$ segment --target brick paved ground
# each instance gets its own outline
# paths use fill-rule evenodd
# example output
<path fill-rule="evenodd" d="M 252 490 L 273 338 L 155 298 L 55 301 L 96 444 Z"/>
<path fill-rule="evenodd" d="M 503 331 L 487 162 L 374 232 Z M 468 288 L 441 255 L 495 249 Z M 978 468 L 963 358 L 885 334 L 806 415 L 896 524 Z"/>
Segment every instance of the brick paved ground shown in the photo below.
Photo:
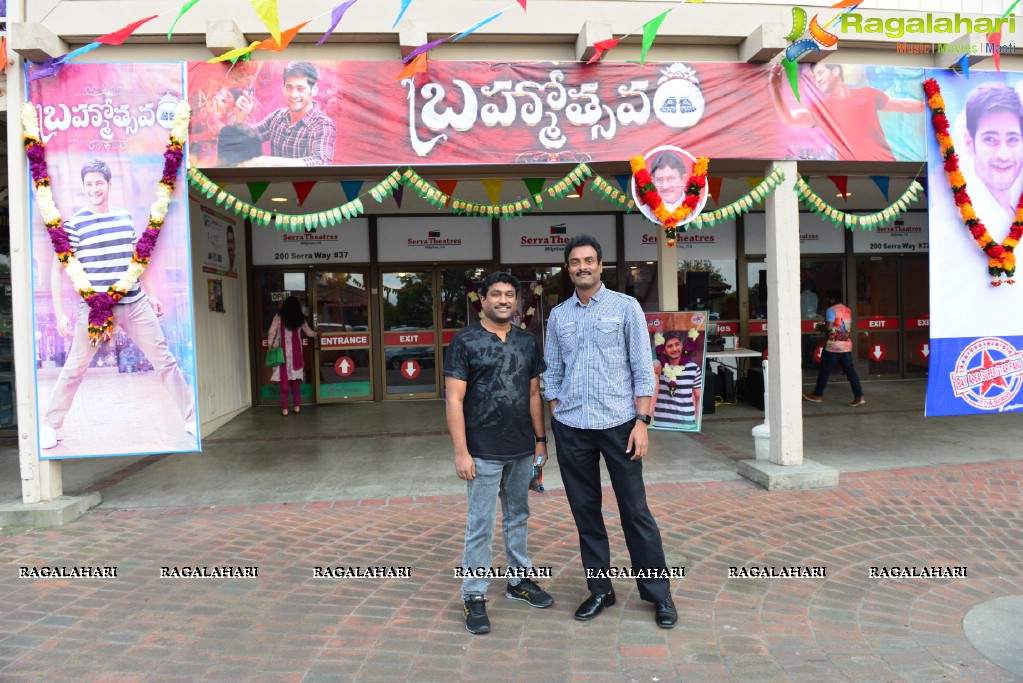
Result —
<path fill-rule="evenodd" d="M 562 493 L 532 494 L 531 549 L 536 565 L 553 567 L 553 580 L 544 582 L 558 603 L 543 611 L 505 599 L 497 583 L 491 593 L 492 634 L 474 637 L 464 630 L 453 571 L 460 555 L 464 504 L 462 496 L 205 509 L 96 511 L 62 529 L 0 530 L 0 677 L 2 681 L 515 681 L 854 681 L 1017 680 L 984 659 L 964 637 L 960 620 L 973 605 L 996 597 L 1023 594 L 1023 463 L 1005 463 L 844 474 L 840 488 L 828 491 L 768 492 L 742 481 L 653 485 L 649 496 L 664 537 L 670 565 L 685 565 L 687 578 L 673 585 L 682 621 L 672 632 L 658 629 L 630 581 L 616 580 L 619 603 L 593 622 L 575 623 L 570 615 L 584 594 L 574 527 Z M 159 579 L 159 567 L 171 565 L 256 565 L 257 579 Z M 117 565 L 118 579 L 18 579 L 19 566 Z M 314 579 L 314 565 L 412 566 L 412 579 Z M 868 578 L 870 566 L 967 566 L 968 577 L 939 579 Z M 728 567 L 825 565 L 827 578 L 727 578 Z M 611 520 L 615 564 L 628 565 L 616 520 Z"/>

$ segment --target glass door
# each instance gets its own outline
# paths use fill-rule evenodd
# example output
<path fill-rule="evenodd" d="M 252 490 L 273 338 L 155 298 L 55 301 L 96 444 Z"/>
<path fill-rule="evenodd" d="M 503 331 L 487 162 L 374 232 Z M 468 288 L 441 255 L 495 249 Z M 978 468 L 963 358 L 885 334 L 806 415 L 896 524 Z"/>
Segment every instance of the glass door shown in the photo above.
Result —
<path fill-rule="evenodd" d="M 273 320 L 287 296 L 295 296 L 299 300 L 308 319 L 312 300 L 308 278 L 310 274 L 302 271 L 263 270 L 254 272 L 255 312 L 256 340 L 257 346 L 255 353 L 257 385 L 257 403 L 261 405 L 279 405 L 280 385 L 271 381 L 272 369 L 265 366 L 268 343 L 268 333 Z M 312 340 L 302 336 L 304 372 L 300 387 L 302 403 L 313 401 L 314 389 L 312 368 L 316 368 Z"/>
<path fill-rule="evenodd" d="M 314 324 L 319 334 L 319 349 L 315 351 L 316 361 L 315 383 L 317 402 L 327 403 L 354 400 L 373 400 L 373 387 L 371 361 L 371 343 L 373 339 L 369 325 L 369 301 L 366 272 L 319 271 L 314 274 Z"/>
<path fill-rule="evenodd" d="M 381 290 L 384 352 L 382 373 L 385 398 L 426 398 L 439 396 L 439 374 L 436 330 L 434 317 L 436 284 L 434 269 L 415 270 L 386 270 L 381 273 Z"/>
<path fill-rule="evenodd" d="M 927 375 L 929 364 L 929 286 L 928 259 L 924 256 L 904 256 L 902 263 L 903 339 L 905 370 L 905 377 L 918 377 Z"/>
<path fill-rule="evenodd" d="M 856 259 L 855 298 L 845 303 L 852 309 L 855 321 L 856 341 L 854 348 L 854 360 L 858 374 L 862 377 L 884 377 L 891 378 L 900 376 L 900 315 L 898 277 L 898 257 L 867 256 Z"/>

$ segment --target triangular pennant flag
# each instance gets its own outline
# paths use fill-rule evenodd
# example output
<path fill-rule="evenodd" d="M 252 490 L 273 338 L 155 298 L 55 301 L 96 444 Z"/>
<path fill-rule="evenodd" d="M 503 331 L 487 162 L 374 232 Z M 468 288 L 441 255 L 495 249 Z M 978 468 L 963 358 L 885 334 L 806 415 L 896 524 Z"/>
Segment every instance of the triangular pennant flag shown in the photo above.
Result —
<path fill-rule="evenodd" d="M 847 201 L 848 176 L 844 175 L 829 175 L 828 177 L 834 184 L 843 198 Z"/>
<path fill-rule="evenodd" d="M 402 59 L 403 63 L 407 64 L 419 55 L 429 51 L 450 39 L 450 35 L 449 36 L 424 44 L 416 48 Z"/>
<path fill-rule="evenodd" d="M 719 199 L 723 180 L 721 177 L 708 177 L 707 179 L 708 191 L 711 197 L 714 201 L 716 205 L 720 205 Z"/>
<path fill-rule="evenodd" d="M 153 15 L 151 16 L 134 22 L 116 31 L 97 38 L 95 42 L 111 45 L 121 45 L 127 37 L 131 35 L 134 31 L 142 25 L 158 17 L 160 15 Z"/>
<path fill-rule="evenodd" d="M 583 194 L 585 183 L 585 181 L 581 181 L 577 183 L 573 183 L 574 190 L 573 194 L 578 195 L 579 198 L 581 198 Z"/>
<path fill-rule="evenodd" d="M 343 180 L 340 181 L 346 201 L 352 201 L 359 196 L 362 187 L 365 181 L 363 180 Z"/>
<path fill-rule="evenodd" d="M 256 49 L 263 49 L 271 51 L 282 52 L 297 34 L 309 21 L 305 21 L 281 33 L 279 41 L 272 37 L 260 42 Z"/>
<path fill-rule="evenodd" d="M 491 204 L 498 204 L 499 202 L 501 190 L 503 186 L 504 180 L 502 179 L 482 179 L 481 182 L 485 189 Z"/>
<path fill-rule="evenodd" d="M 602 58 L 607 52 L 616 47 L 620 40 L 621 39 L 607 39 L 605 40 L 594 42 L 595 54 L 585 63 L 589 64 L 593 64 Z"/>
<path fill-rule="evenodd" d="M 441 190 L 441 192 L 448 196 L 446 205 L 450 204 L 454 190 L 458 183 L 458 179 L 448 179 L 444 180 L 437 180 L 436 183 L 437 188 Z"/>
<path fill-rule="evenodd" d="M 791 88 L 797 102 L 801 102 L 799 87 L 798 62 L 784 58 L 781 62 L 785 71 Z"/>
<path fill-rule="evenodd" d="M 479 22 L 461 33 L 454 38 L 453 41 L 457 41 L 471 34 L 481 27 L 501 16 L 505 11 L 505 9 L 501 9 L 490 16 Z"/>
<path fill-rule="evenodd" d="M 521 6 L 524 11 L 526 11 L 527 7 L 526 8 L 527 0 L 517 0 L 518 2 Z"/>
<path fill-rule="evenodd" d="M 890 176 L 871 175 L 870 177 L 884 196 L 887 202 L 889 199 Z"/>
<path fill-rule="evenodd" d="M 27 83 L 37 80 L 54 76 L 60 73 L 64 66 L 63 60 L 59 58 L 48 58 L 37 67 L 29 70 L 26 79 Z"/>
<path fill-rule="evenodd" d="M 295 190 L 298 201 L 298 206 L 301 207 L 311 191 L 316 184 L 316 181 L 293 181 L 292 184 Z M 257 200 L 253 199 L 254 203 Z"/>
<path fill-rule="evenodd" d="M 329 28 L 322 37 L 316 44 L 316 46 L 320 46 L 330 37 L 341 20 L 344 14 L 357 0 L 347 0 L 347 1 L 333 8 L 331 12 L 331 24 Z"/>
<path fill-rule="evenodd" d="M 928 180 L 926 175 L 921 176 L 915 179 L 921 185 L 922 191 L 926 196 Z"/>
<path fill-rule="evenodd" d="M 250 193 L 251 200 L 253 203 L 258 202 L 259 198 L 264 194 L 270 183 L 261 181 L 259 182 L 250 182 L 246 183 Z"/>
<path fill-rule="evenodd" d="M 960 67 L 964 77 L 969 80 L 969 54 L 965 54 L 956 62 Z"/>
<path fill-rule="evenodd" d="M 404 184 L 399 184 L 395 189 L 392 194 L 398 208 L 401 208 L 405 186 Z"/>
<path fill-rule="evenodd" d="M 746 180 L 752 190 L 755 190 L 760 184 L 760 183 L 764 181 L 764 177 L 747 177 Z"/>
<path fill-rule="evenodd" d="M 174 20 L 167 34 L 168 41 L 170 41 L 174 28 L 183 15 L 190 10 L 193 6 L 199 2 L 199 0 L 187 0 L 182 6 L 177 16 Z"/>
<path fill-rule="evenodd" d="M 232 50 L 224 53 L 217 57 L 208 60 L 208 63 L 216 63 L 224 61 L 230 61 L 234 62 L 243 57 L 248 55 L 259 46 L 261 41 L 253 41 L 249 46 Z"/>
<path fill-rule="evenodd" d="M 408 64 L 401 71 L 395 79 L 401 81 L 406 78 L 414 78 L 416 74 L 426 73 L 427 69 L 427 54 L 423 53 L 418 55 Z"/>
<path fill-rule="evenodd" d="M 658 30 L 666 17 L 671 11 L 670 9 L 660 15 L 649 21 L 643 25 L 643 32 L 642 47 L 640 59 L 640 63 L 645 63 L 646 56 L 649 49 L 652 45 L 656 36 Z"/>
<path fill-rule="evenodd" d="M 542 191 L 545 180 L 544 178 L 523 178 L 522 180 L 526 187 L 529 194 L 534 195 Z"/>
<path fill-rule="evenodd" d="M 250 3 L 257 15 L 267 28 L 274 39 L 280 42 L 281 35 L 277 0 L 249 0 Z"/>
<path fill-rule="evenodd" d="M 630 184 L 631 174 L 615 174 L 614 177 L 623 192 L 628 193 L 630 192 Z"/>
<path fill-rule="evenodd" d="M 400 11 L 393 24 L 392 29 L 396 27 L 398 23 L 402 18 L 413 0 L 401 0 L 401 6 Z"/>

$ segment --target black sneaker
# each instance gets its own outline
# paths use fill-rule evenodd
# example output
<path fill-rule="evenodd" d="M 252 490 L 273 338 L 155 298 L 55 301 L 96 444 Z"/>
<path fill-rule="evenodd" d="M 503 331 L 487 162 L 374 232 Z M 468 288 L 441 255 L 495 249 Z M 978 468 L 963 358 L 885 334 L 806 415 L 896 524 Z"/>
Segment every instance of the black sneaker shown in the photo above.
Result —
<path fill-rule="evenodd" d="M 466 629 L 473 634 L 485 634 L 490 632 L 490 622 L 486 612 L 486 599 L 484 595 L 480 594 L 472 594 L 464 602 L 464 612 L 466 625 Z"/>
<path fill-rule="evenodd" d="M 554 599 L 530 579 L 523 579 L 520 583 L 514 586 L 508 584 L 506 591 L 506 596 L 511 599 L 520 600 L 526 602 L 534 607 L 541 608 L 547 608 L 554 604 Z"/>

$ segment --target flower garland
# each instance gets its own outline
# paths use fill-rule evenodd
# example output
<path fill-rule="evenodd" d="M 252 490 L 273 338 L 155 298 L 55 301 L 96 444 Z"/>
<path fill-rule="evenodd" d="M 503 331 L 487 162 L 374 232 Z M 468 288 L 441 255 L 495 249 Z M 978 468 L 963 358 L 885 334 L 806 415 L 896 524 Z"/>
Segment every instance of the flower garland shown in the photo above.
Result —
<path fill-rule="evenodd" d="M 674 247 L 676 237 L 676 227 L 681 224 L 696 210 L 706 184 L 709 159 L 701 156 L 696 160 L 690 180 L 686 187 L 686 196 L 682 204 L 673 211 L 669 212 L 657 190 L 650 173 L 646 168 L 645 158 L 641 154 L 629 160 L 641 200 L 664 226 L 667 247 Z"/>
<path fill-rule="evenodd" d="M 668 381 L 669 396 L 673 399 L 678 385 L 678 379 L 684 373 L 686 364 L 692 361 L 690 354 L 696 347 L 696 340 L 699 336 L 699 331 L 694 328 L 689 330 L 686 340 L 683 345 L 683 351 L 678 365 L 670 364 L 665 349 L 666 339 L 660 331 L 654 334 L 655 353 L 661 366 L 661 373 Z"/>
<path fill-rule="evenodd" d="M 1008 235 L 1001 245 L 997 243 L 977 216 L 967 191 L 965 178 L 962 174 L 949 130 L 949 123 L 945 113 L 945 105 L 937 82 L 934 78 L 925 80 L 923 86 L 932 115 L 932 121 L 936 139 L 941 149 L 944 167 L 955 201 L 965 225 L 973 238 L 989 258 L 989 273 L 994 279 L 990 282 L 994 286 L 1002 285 L 1001 276 L 1006 284 L 1014 284 L 1016 261 L 1014 250 L 1023 236 L 1023 193 L 1018 202 L 1014 219 Z"/>
<path fill-rule="evenodd" d="M 45 159 L 45 148 L 41 139 L 36 109 L 29 101 L 24 104 L 22 114 L 25 146 L 38 205 L 54 250 L 76 290 L 89 306 L 88 331 L 92 347 L 110 339 L 113 326 L 113 308 L 132 288 L 150 262 L 168 210 L 177 175 L 183 160 L 183 148 L 187 133 L 190 110 L 187 100 L 181 100 L 177 107 L 171 129 L 170 138 L 164 156 L 163 174 L 156 191 L 156 198 L 150 208 L 149 225 L 137 241 L 130 264 L 122 277 L 104 292 L 96 292 L 84 268 L 76 256 L 53 198 L 51 183 Z"/>

